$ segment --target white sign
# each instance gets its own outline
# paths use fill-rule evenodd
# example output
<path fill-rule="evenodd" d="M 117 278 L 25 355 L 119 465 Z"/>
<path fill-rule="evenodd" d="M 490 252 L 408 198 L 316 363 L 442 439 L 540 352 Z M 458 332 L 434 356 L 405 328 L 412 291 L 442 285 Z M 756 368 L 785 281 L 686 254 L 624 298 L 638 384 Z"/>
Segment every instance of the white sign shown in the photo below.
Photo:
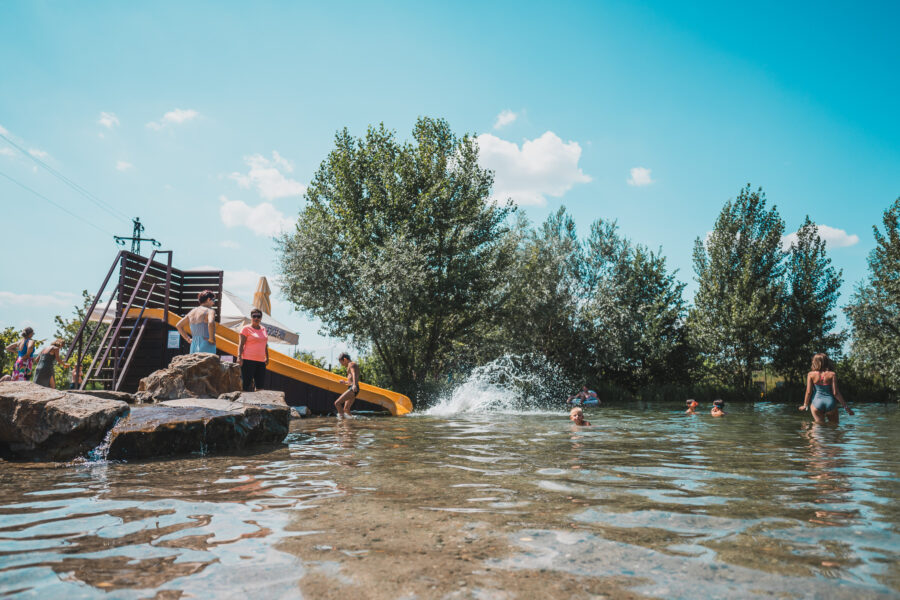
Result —
<path fill-rule="evenodd" d="M 180 343 L 181 337 L 178 331 L 168 331 L 167 349 L 176 349 L 180 348 Z"/>

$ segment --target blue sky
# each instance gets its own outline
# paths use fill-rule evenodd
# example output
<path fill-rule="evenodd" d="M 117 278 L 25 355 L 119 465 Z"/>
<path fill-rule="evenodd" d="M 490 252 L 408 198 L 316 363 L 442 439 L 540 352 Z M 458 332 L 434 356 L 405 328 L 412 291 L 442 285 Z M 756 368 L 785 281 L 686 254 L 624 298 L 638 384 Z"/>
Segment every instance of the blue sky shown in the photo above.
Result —
<path fill-rule="evenodd" d="M 103 210 L 0 139 L 0 197 L 4 219 L 5 259 L 0 264 L 0 325 L 34 326 L 41 338 L 53 335 L 52 315 L 68 314 L 81 289 L 96 290 L 117 249 L 110 235 L 131 233 L 127 217 L 140 216 L 149 234 L 174 251 L 178 267 L 216 266 L 226 271 L 226 287 L 249 298 L 260 274 L 274 276 L 273 233 L 290 222 L 302 204 L 302 191 L 342 126 L 360 135 L 368 124 L 383 122 L 405 138 L 419 115 L 445 117 L 457 131 L 478 135 L 484 163 L 496 170 L 496 194 L 512 196 L 534 222 L 564 203 L 584 233 L 595 218 L 616 219 L 625 235 L 664 252 L 693 296 L 692 243 L 710 230 L 721 205 L 747 183 L 761 185 L 793 231 L 807 214 L 827 230 L 833 262 L 844 271 L 843 304 L 866 271 L 866 256 L 873 246 L 871 228 L 900 191 L 900 48 L 895 35 L 900 3 L 757 3 L 745 6 L 698 2 L 413 3 L 25 2 L 5 1 L 0 10 L 0 132 L 114 209 Z M 274 315 L 301 332 L 301 346 L 327 356 L 344 345 L 316 335 L 316 325 L 279 300 Z M 6 178 L 11 177 L 89 222 L 76 219 Z"/>

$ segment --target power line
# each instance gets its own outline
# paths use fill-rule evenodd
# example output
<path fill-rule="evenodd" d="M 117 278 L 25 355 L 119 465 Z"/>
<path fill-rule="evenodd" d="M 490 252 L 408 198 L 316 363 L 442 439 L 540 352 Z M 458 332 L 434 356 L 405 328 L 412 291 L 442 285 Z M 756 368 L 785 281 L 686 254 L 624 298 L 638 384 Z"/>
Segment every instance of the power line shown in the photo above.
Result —
<path fill-rule="evenodd" d="M 88 199 L 100 208 L 112 216 L 128 223 L 129 219 L 125 214 L 102 200 L 75 182 L 70 179 L 42 160 L 32 154 L 2 133 L 0 133 L 0 137 L 8 143 L 17 149 L 24 155 L 42 167 L 70 187 Z"/>
<path fill-rule="evenodd" d="M 0 176 L 4 177 L 13 183 L 39 197 L 66 213 L 105 234 L 114 237 L 113 234 L 101 228 L 94 223 L 73 212 L 42 194 L 2 172 L 0 172 Z"/>

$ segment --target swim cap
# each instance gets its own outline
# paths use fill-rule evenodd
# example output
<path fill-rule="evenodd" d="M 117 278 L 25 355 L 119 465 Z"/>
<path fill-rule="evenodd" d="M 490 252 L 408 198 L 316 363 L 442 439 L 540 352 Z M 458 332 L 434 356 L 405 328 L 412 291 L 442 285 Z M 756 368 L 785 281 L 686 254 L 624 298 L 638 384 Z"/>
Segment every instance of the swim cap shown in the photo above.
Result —
<path fill-rule="evenodd" d="M 713 402 L 713 405 L 719 408 L 722 408 L 724 405 L 724 400 L 718 399 Z"/>

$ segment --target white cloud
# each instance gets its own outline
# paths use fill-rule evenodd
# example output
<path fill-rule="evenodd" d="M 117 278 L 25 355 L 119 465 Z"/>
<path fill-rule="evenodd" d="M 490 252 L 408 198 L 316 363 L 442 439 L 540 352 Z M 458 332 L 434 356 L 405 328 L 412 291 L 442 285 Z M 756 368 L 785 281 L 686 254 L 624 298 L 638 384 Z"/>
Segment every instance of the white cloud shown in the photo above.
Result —
<path fill-rule="evenodd" d="M 105 112 L 101 112 L 98 120 L 98 124 L 107 128 L 112 129 L 120 124 L 118 117 L 113 113 Z"/>
<path fill-rule="evenodd" d="M 9 133 L 1 124 L 0 126 L 0 134 L 4 135 L 8 135 Z"/>
<path fill-rule="evenodd" d="M 42 150 L 34 148 L 29 149 L 29 154 L 37 158 L 42 159 L 46 158 L 50 155 L 48 153 Z"/>
<path fill-rule="evenodd" d="M 238 172 L 231 173 L 228 177 L 237 182 L 240 187 L 245 188 L 256 187 L 261 197 L 267 199 L 274 199 L 288 197 L 299 196 L 306 192 L 306 186 L 296 180 L 286 177 L 284 173 L 293 173 L 293 165 L 276 151 L 273 151 L 271 160 L 259 154 L 255 154 L 244 158 L 245 162 L 250 169 L 246 175 Z"/>
<path fill-rule="evenodd" d="M 859 242 L 859 236 L 855 234 L 849 234 L 844 230 L 824 225 L 817 225 L 819 237 L 826 242 L 828 247 L 847 247 L 855 245 Z M 799 235 L 795 232 L 782 237 L 782 246 L 785 251 L 789 250 L 792 243 L 796 243 Z"/>
<path fill-rule="evenodd" d="M 499 129 L 516 121 L 519 116 L 520 115 L 508 109 L 501 111 L 497 116 L 493 128 L 495 129 Z"/>
<path fill-rule="evenodd" d="M 553 132 L 548 131 L 538 138 L 524 141 L 521 148 L 515 143 L 504 140 L 490 134 L 478 135 L 481 165 L 495 171 L 494 199 L 502 201 L 509 198 L 521 205 L 544 205 L 547 196 L 560 197 L 575 184 L 591 182 L 591 177 L 585 174 L 578 165 L 582 150 L 580 145 L 573 141 L 565 143 Z"/>
<path fill-rule="evenodd" d="M 61 292 L 57 291 L 49 294 L 29 294 L 25 293 L 21 294 L 7 291 L 0 291 L 0 305 L 8 306 L 19 305 L 33 307 L 69 306 L 74 304 L 78 298 L 78 295 L 68 292 Z"/>
<path fill-rule="evenodd" d="M 8 147 L 0 147 L 0 155 L 5 156 L 14 156 L 15 152 L 12 148 Z"/>
<path fill-rule="evenodd" d="M 627 181 L 628 185 L 635 186 L 646 186 L 654 183 L 651 177 L 651 169 L 643 167 L 635 167 L 630 169 L 630 177 Z"/>
<path fill-rule="evenodd" d="M 223 223 L 228 227 L 245 226 L 258 235 L 269 236 L 275 236 L 281 234 L 293 225 L 293 221 L 287 217 L 270 203 L 264 202 L 255 206 L 251 206 L 241 201 L 227 199 L 224 195 L 220 197 L 220 216 Z"/>
<path fill-rule="evenodd" d="M 120 171 L 125 171 L 133 168 L 132 164 L 126 161 L 124 161 L 120 160 L 116 162 L 116 169 Z"/>
<path fill-rule="evenodd" d="M 230 240 L 224 240 L 220 242 L 220 246 L 224 248 L 235 249 L 239 249 L 241 245 L 234 241 Z"/>
<path fill-rule="evenodd" d="M 148 122 L 146 126 L 151 129 L 158 131 L 167 125 L 174 124 L 181 124 L 193 120 L 199 116 L 199 112 L 192 109 L 181 109 L 177 108 L 164 114 L 162 118 L 158 121 L 154 121 Z"/>

